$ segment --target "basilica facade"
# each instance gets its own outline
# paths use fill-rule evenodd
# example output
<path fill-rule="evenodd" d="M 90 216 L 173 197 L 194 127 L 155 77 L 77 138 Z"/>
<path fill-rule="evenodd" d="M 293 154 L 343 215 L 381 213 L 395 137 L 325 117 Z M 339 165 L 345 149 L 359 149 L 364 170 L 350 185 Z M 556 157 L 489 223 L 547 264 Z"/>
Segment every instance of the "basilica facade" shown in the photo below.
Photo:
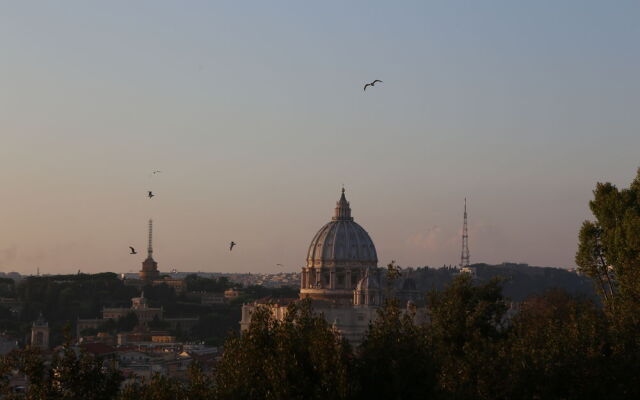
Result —
<path fill-rule="evenodd" d="M 311 241 L 308 249 L 306 262 L 301 272 L 299 299 L 310 299 L 315 312 L 323 315 L 327 321 L 354 345 L 359 344 L 366 333 L 370 323 L 377 317 L 377 309 L 381 306 L 385 296 L 392 290 L 394 296 L 411 304 L 411 300 L 420 296 L 408 276 L 393 284 L 394 288 L 384 284 L 385 279 L 379 268 L 376 248 L 371 238 L 364 228 L 354 221 L 349 203 L 342 188 L 342 194 L 336 205 L 332 219 L 320 228 Z M 247 329 L 251 320 L 251 314 L 257 307 L 264 306 L 269 307 L 275 317 L 279 319 L 284 317 L 288 301 L 277 301 L 265 300 L 243 305 L 242 311 L 241 330 Z"/>

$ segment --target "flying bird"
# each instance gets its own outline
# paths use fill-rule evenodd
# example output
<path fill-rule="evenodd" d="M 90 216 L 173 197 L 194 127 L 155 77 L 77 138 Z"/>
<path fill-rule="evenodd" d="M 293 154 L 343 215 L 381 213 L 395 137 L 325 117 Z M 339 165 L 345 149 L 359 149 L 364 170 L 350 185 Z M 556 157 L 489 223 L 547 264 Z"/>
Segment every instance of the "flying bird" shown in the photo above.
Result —
<path fill-rule="evenodd" d="M 279 263 L 275 265 L 278 266 L 282 267 L 283 265 Z"/>
<path fill-rule="evenodd" d="M 152 174 L 155 174 L 153 175 L 163 172 L 159 170 L 154 170 L 153 172 L 152 170 Z"/>
<path fill-rule="evenodd" d="M 377 82 L 383 83 L 383 81 L 379 80 L 375 79 L 377 80 L 374 80 L 373 82 L 365 84 L 364 86 L 364 90 L 365 92 L 368 86 L 374 87 Z"/>
<path fill-rule="evenodd" d="M 129 246 L 130 250 L 130 254 L 137 254 L 136 250 L 133 248 L 135 247 Z"/>
<path fill-rule="evenodd" d="M 230 242 L 230 246 L 229 248 L 231 252 L 233 248 L 233 247 L 237 244 L 233 241 Z"/>
<path fill-rule="evenodd" d="M 148 196 L 150 199 L 155 196 L 152 192 L 153 191 L 148 191 Z"/>

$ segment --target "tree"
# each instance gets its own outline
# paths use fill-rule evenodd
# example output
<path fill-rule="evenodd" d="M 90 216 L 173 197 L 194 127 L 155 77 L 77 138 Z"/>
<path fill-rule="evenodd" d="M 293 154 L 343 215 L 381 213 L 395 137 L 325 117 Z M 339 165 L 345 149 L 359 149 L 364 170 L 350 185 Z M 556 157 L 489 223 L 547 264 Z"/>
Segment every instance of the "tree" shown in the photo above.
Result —
<path fill-rule="evenodd" d="M 636 177 L 628 189 L 619 190 L 616 186 L 610 183 L 598 183 L 594 192 L 594 198 L 589 204 L 596 221 L 585 221 L 580 232 L 579 247 L 575 260 L 581 271 L 593 278 L 599 286 L 604 301 L 625 308 L 630 312 L 625 315 L 637 326 L 640 322 L 640 289 L 640 168 Z"/>
<path fill-rule="evenodd" d="M 342 399 L 349 397 L 350 388 L 349 375 L 351 352 L 349 346 L 328 324 L 322 316 L 314 315 L 309 300 L 293 303 L 288 307 L 284 321 L 276 320 L 268 307 L 260 307 L 253 312 L 250 327 L 240 336 L 232 337 L 226 341 L 222 360 L 217 364 L 215 378 L 217 395 L 221 398 L 248 399 Z"/>
<path fill-rule="evenodd" d="M 617 290 L 609 265 L 606 260 L 602 243 L 602 229 L 595 223 L 591 221 L 585 221 L 583 224 L 579 233 L 579 246 L 575 259 L 580 271 L 593 279 L 596 284 L 596 290 L 603 300 L 609 311 L 613 310 L 615 297 Z"/>
<path fill-rule="evenodd" d="M 59 353 L 55 353 L 50 365 L 46 365 L 41 352 L 36 349 L 30 349 L 16 351 L 7 356 L 2 358 L 0 369 L 5 379 L 1 387 L 3 392 L 1 394 L 11 398 L 40 399 L 65 399 L 109 400 L 114 398 L 118 393 L 122 377 L 121 373 L 115 369 L 113 364 L 83 352 L 77 353 L 71 346 L 69 338 Z M 15 371 L 26 376 L 28 380 L 27 392 L 22 395 L 11 394 L 6 383 L 7 372 Z"/>
<path fill-rule="evenodd" d="M 509 366 L 508 373 L 504 380 L 506 399 L 573 399 L 596 398 L 615 398 L 614 373 L 605 317 L 602 312 L 592 301 L 573 297 L 560 290 L 552 290 L 543 295 L 530 298 L 522 303 L 519 313 L 514 317 L 501 361 Z"/>
<path fill-rule="evenodd" d="M 359 348 L 355 376 L 358 383 L 358 397 L 364 399 L 378 398 L 391 399 L 422 399 L 431 397 L 435 391 L 437 382 L 433 351 L 426 339 L 425 328 L 414 323 L 415 310 L 410 309 L 405 312 L 399 308 L 397 300 L 393 299 L 387 299 L 383 307 L 379 310 L 376 320 L 371 324 L 367 335 Z"/>
<path fill-rule="evenodd" d="M 628 397 L 639 397 L 638 393 L 634 393 L 640 385 L 640 191 L 640 168 L 629 188 L 621 189 L 610 183 L 598 183 L 593 193 L 594 197 L 589 206 L 595 218 L 595 221 L 585 221 L 579 234 L 579 247 L 576 256 L 576 261 L 581 271 L 591 277 L 598 286 L 603 300 L 607 304 L 609 331 L 611 338 L 612 352 L 616 361 L 614 371 L 608 372 L 618 379 L 614 386 Z"/>
<path fill-rule="evenodd" d="M 430 346 L 434 351 L 438 369 L 438 379 L 442 397 L 459 399 L 496 398 L 496 389 L 502 386 L 503 366 L 495 361 L 498 356 L 502 342 L 505 336 L 505 314 L 508 306 L 502 296 L 500 282 L 495 279 L 483 285 L 475 286 L 469 274 L 461 274 L 456 277 L 450 285 L 441 292 L 433 291 L 428 294 L 428 308 L 431 321 L 427 329 L 427 338 Z"/>
<path fill-rule="evenodd" d="M 116 324 L 116 328 L 118 332 L 129 332 L 133 330 L 138 324 L 138 318 L 135 312 L 130 312 L 123 317 L 118 318 Z"/>
<path fill-rule="evenodd" d="M 118 396 L 118 400 L 162 400 L 187 399 L 184 386 L 178 380 L 159 374 L 154 374 L 148 382 L 136 383 L 129 384 L 124 387 Z"/>

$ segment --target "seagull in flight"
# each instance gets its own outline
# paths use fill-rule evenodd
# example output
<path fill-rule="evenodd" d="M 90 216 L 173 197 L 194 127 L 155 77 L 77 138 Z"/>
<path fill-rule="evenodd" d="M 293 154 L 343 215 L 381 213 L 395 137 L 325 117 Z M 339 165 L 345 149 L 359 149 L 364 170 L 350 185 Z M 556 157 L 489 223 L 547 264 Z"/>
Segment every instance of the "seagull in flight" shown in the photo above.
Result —
<path fill-rule="evenodd" d="M 148 196 L 150 199 L 155 196 L 152 192 L 153 191 L 148 191 Z"/>
<path fill-rule="evenodd" d="M 130 250 L 130 254 L 137 254 L 136 250 L 133 248 L 135 247 L 129 246 Z"/>
<path fill-rule="evenodd" d="M 364 86 L 364 90 L 365 92 L 368 86 L 374 87 L 377 82 L 383 83 L 383 81 L 377 79 L 373 81 L 373 82 L 365 84 Z"/>
<path fill-rule="evenodd" d="M 233 248 L 233 247 L 237 244 L 233 241 L 230 242 L 230 246 L 229 248 L 231 252 Z"/>
<path fill-rule="evenodd" d="M 152 174 L 155 174 L 153 175 L 163 172 L 159 170 L 154 170 L 153 172 L 152 170 Z"/>

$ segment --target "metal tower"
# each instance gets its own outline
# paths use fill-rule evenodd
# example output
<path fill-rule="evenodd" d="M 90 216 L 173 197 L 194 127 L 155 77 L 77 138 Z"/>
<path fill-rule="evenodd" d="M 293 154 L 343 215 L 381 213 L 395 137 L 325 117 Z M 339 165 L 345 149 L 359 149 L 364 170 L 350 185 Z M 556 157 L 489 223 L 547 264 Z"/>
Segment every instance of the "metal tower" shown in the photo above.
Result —
<path fill-rule="evenodd" d="M 151 258 L 152 256 L 153 251 L 152 244 L 152 232 L 153 224 L 152 219 L 149 219 L 149 224 L 148 243 L 148 257 Z"/>
<path fill-rule="evenodd" d="M 462 245 L 461 258 L 460 267 L 468 267 L 470 263 L 470 254 L 468 244 L 468 229 L 467 216 L 466 199 L 465 197 L 464 210 L 464 218 L 462 234 Z"/>

